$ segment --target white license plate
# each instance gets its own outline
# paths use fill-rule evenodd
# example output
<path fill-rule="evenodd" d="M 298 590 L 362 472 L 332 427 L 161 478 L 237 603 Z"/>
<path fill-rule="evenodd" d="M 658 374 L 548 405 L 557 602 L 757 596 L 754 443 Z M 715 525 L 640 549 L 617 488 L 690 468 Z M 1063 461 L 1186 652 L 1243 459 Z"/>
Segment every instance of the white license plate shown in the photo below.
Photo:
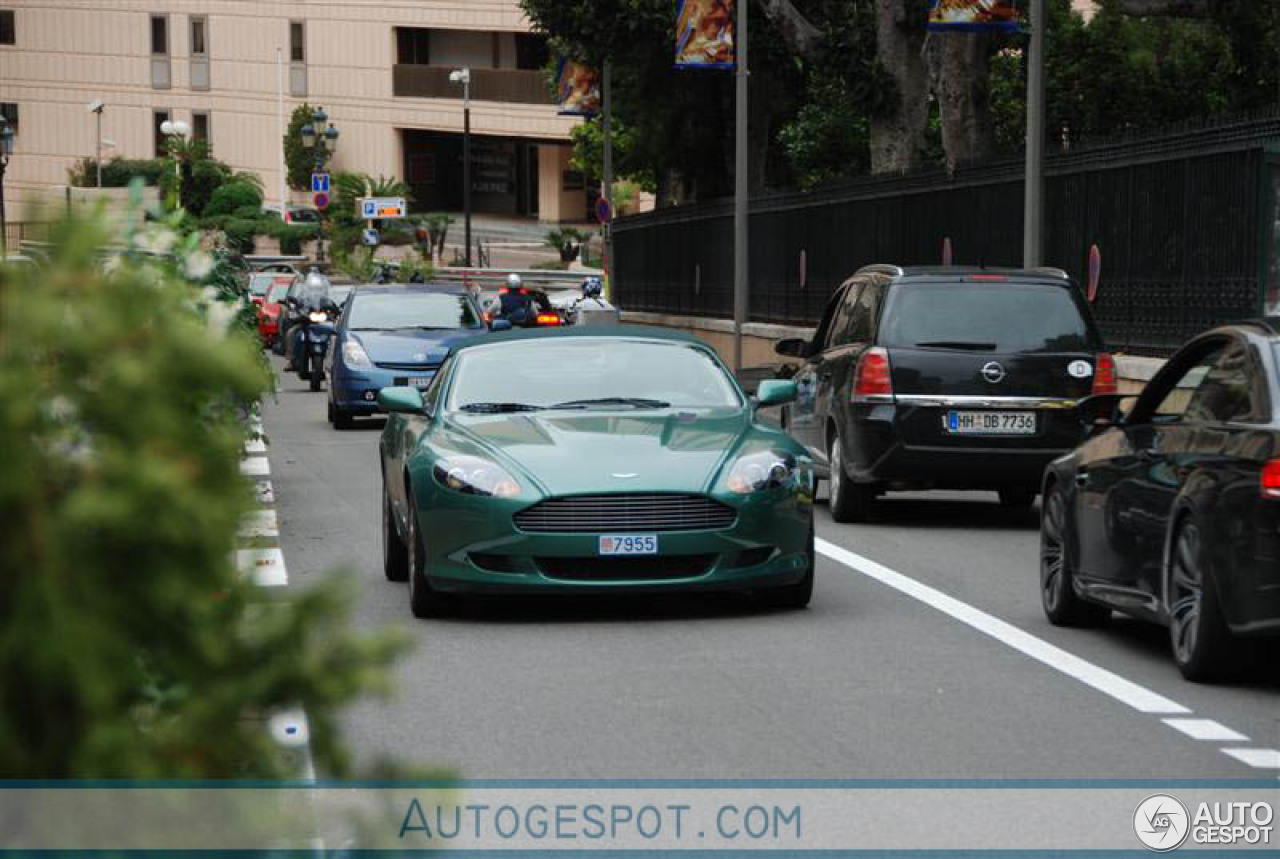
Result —
<path fill-rule="evenodd" d="M 427 376 L 411 377 L 407 380 L 409 386 L 420 388 L 425 388 L 429 386 L 433 378 L 432 374 Z"/>
<path fill-rule="evenodd" d="M 944 427 L 948 433 L 962 435 L 1034 435 L 1037 429 L 1036 412 L 960 411 L 949 411 L 944 416 Z"/>
<path fill-rule="evenodd" d="M 607 535 L 599 537 L 598 551 L 600 555 L 653 555 L 658 553 L 658 537 L 654 535 Z"/>

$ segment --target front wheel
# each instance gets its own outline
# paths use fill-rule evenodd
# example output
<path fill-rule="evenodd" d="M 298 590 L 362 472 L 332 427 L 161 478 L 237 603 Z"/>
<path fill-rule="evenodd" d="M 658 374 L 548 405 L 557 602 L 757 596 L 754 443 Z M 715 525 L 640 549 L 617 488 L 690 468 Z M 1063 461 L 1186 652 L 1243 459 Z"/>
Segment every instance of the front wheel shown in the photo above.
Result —
<path fill-rule="evenodd" d="M 807 543 L 807 568 L 802 579 L 793 584 L 768 589 L 760 592 L 757 597 L 761 603 L 772 608 L 785 609 L 800 609 L 806 607 L 812 599 L 816 561 L 814 526 L 811 519 Z"/>
<path fill-rule="evenodd" d="M 1055 483 L 1046 491 L 1042 510 L 1040 544 L 1040 586 L 1043 610 L 1048 620 L 1056 626 L 1081 627 L 1100 626 L 1108 621 L 1111 613 L 1108 608 L 1084 601 L 1075 592 L 1073 582 L 1074 572 L 1071 559 L 1068 520 L 1068 499 L 1060 486 Z"/>
<path fill-rule="evenodd" d="M 1178 668 L 1186 679 L 1198 682 L 1218 680 L 1226 676 L 1232 664 L 1233 639 L 1222 615 L 1200 528 L 1190 515 L 1179 520 L 1173 540 L 1168 575 L 1167 598 L 1171 647 Z"/>
<path fill-rule="evenodd" d="M 309 375 L 309 387 L 311 392 L 319 392 L 324 378 L 324 373 L 318 355 L 313 361 L 313 366 Z"/>
<path fill-rule="evenodd" d="M 411 488 L 405 487 L 408 496 L 407 559 L 407 575 L 409 583 L 409 595 L 411 612 L 416 618 L 425 619 L 439 614 L 444 605 L 444 597 L 432 588 L 428 579 L 425 545 L 419 526 L 417 513 Z"/>
<path fill-rule="evenodd" d="M 876 495 L 874 487 L 858 484 L 849 478 L 843 463 L 843 445 L 838 431 L 833 431 L 829 456 L 830 478 L 829 477 L 830 508 L 832 517 L 836 522 L 845 523 L 861 522 L 869 518 Z"/>
<path fill-rule="evenodd" d="M 392 582 L 404 582 L 408 577 L 409 565 L 407 548 L 395 525 L 393 509 L 388 487 L 384 478 L 382 498 L 382 545 L 385 577 Z"/>

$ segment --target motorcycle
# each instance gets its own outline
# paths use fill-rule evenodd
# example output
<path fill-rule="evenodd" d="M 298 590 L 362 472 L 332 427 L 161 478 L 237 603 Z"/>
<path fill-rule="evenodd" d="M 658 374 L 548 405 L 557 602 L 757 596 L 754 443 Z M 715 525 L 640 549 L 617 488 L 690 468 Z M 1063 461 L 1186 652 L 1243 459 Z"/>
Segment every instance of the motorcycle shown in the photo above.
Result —
<path fill-rule="evenodd" d="M 296 335 L 299 339 L 294 348 L 298 377 L 309 382 L 311 392 L 319 392 L 325 377 L 324 366 L 330 343 L 335 332 L 335 324 L 339 311 L 338 306 L 326 298 L 319 309 L 311 309 L 298 327 Z"/>

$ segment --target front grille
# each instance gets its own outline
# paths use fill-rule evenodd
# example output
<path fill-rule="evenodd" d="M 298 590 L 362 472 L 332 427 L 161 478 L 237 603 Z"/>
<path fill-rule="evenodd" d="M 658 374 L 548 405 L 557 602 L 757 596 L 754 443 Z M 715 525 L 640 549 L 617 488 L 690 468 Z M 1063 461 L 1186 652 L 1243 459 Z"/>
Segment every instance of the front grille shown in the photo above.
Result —
<path fill-rule="evenodd" d="M 654 533 L 677 531 L 720 530 L 731 527 L 736 519 L 736 510 L 703 495 L 681 494 L 609 494 L 605 495 L 584 495 L 547 499 L 514 515 L 514 522 L 520 530 L 537 533 Z"/>
<path fill-rule="evenodd" d="M 542 573 L 551 578 L 578 581 L 665 580 L 691 578 L 704 574 L 715 561 L 715 555 L 691 555 L 616 557 L 587 556 L 583 557 L 539 557 L 534 560 Z"/>
<path fill-rule="evenodd" d="M 382 369 L 422 372 L 433 372 L 438 368 L 439 364 L 419 363 L 376 362 L 375 366 Z"/>

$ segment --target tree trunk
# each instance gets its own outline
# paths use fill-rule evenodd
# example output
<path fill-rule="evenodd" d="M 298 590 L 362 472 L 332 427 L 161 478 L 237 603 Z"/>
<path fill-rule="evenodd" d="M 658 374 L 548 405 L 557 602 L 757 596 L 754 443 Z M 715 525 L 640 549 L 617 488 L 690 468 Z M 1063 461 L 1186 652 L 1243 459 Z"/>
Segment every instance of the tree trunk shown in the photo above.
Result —
<path fill-rule="evenodd" d="M 873 174 L 910 170 L 923 165 L 926 149 L 925 134 L 929 113 L 929 77 L 927 65 L 922 55 L 928 7 L 927 0 L 876 0 L 877 36 L 876 58 L 882 72 L 894 82 L 895 92 L 891 100 L 877 111 L 871 121 L 871 157 Z"/>
<path fill-rule="evenodd" d="M 989 81 L 990 71 L 989 34 L 954 32 L 937 34 L 930 44 L 929 61 L 933 90 L 939 103 L 943 142 L 948 170 L 953 171 L 959 166 L 990 158 L 995 152 L 995 136 L 990 104 Z"/>

